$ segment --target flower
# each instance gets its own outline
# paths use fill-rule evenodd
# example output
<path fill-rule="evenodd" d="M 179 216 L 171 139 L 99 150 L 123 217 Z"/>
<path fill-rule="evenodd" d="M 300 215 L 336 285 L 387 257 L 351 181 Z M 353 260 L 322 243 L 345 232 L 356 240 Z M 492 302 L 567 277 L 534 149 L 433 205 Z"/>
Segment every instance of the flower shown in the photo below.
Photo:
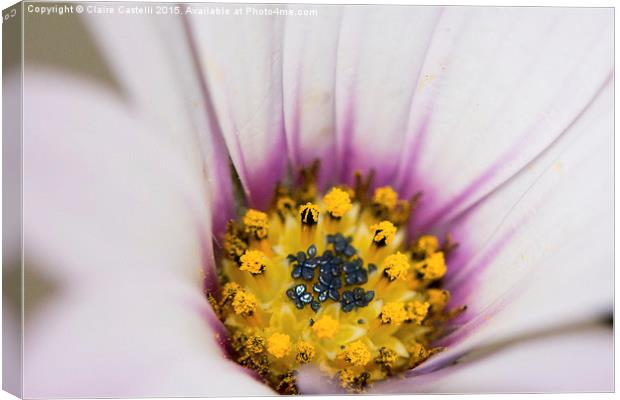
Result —
<path fill-rule="evenodd" d="M 422 192 L 408 228 L 412 235 L 450 233 L 459 245 L 449 263 L 442 287 L 450 292 L 450 303 L 469 306 L 437 344 L 447 347 L 407 373 L 407 379 L 380 381 L 367 390 L 379 392 L 612 390 L 611 332 L 591 324 L 612 309 L 612 177 L 613 110 L 612 11 L 604 9 L 551 9 L 396 7 L 316 7 L 321 18 L 266 16 L 98 16 L 81 21 L 93 32 L 121 90 L 28 63 L 24 81 L 23 194 L 24 238 L 27 269 L 47 277 L 58 290 L 27 315 L 24 348 L 24 397 L 191 396 L 273 393 L 225 356 L 226 333 L 202 290 L 210 293 L 216 281 L 214 244 L 221 248 L 227 221 L 235 218 L 237 186 L 228 169 L 230 159 L 248 206 L 264 211 L 289 167 L 299 168 L 321 160 L 315 186 L 323 191 L 330 184 L 354 186 L 354 172 L 373 173 L 376 188 L 393 187 L 402 199 Z M 273 355 L 296 359 L 299 345 L 306 360 L 320 353 L 280 331 L 265 340 Z M 339 391 L 341 386 L 316 373 L 311 362 L 295 378 L 300 392 Z M 357 344 L 350 349 L 351 368 L 361 368 L 370 349 Z M 376 208 L 387 216 L 400 214 L 385 192 L 376 198 Z M 261 301 L 259 293 L 254 299 L 230 286 L 230 294 L 246 307 Z M 394 357 L 387 348 L 378 354 L 379 365 L 389 367 Z M 343 383 L 356 383 L 361 375 L 351 369 L 341 375 Z M 420 263 L 414 267 L 432 274 L 440 264 Z M 568 353 L 582 365 L 578 370 L 565 361 Z M 312 204 L 305 209 L 308 222 L 316 221 Z M 408 352 L 424 358 L 425 349 L 416 346 Z M 266 241 L 259 223 L 251 234 Z M 291 375 L 281 381 L 292 385 Z"/>

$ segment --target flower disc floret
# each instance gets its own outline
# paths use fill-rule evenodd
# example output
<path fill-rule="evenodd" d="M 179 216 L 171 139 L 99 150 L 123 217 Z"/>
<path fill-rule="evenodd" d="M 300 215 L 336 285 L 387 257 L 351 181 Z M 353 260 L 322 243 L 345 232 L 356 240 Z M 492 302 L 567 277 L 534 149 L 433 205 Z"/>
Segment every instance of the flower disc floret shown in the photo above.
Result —
<path fill-rule="evenodd" d="M 383 221 L 379 223 L 371 226 L 370 229 L 373 233 L 373 240 L 377 245 L 382 246 L 389 245 L 395 237 L 396 233 L 396 228 L 391 222 L 387 221 Z"/>
<path fill-rule="evenodd" d="M 351 211 L 352 206 L 349 194 L 343 190 L 339 188 L 333 188 L 323 199 L 327 210 L 330 215 L 335 218 L 340 218 L 344 216 L 350 209 Z"/>
<path fill-rule="evenodd" d="M 410 266 L 408 257 L 404 254 L 398 252 L 385 258 L 384 266 L 384 273 L 387 278 L 391 281 L 398 279 L 405 279 L 409 270 Z"/>
<path fill-rule="evenodd" d="M 291 350 L 291 339 L 289 335 L 277 332 L 270 336 L 268 340 L 268 345 L 267 349 L 270 354 L 277 358 L 282 358 L 289 354 Z"/>
<path fill-rule="evenodd" d="M 240 257 L 241 264 L 239 269 L 250 273 L 255 275 L 263 273 L 266 267 L 266 263 L 267 259 L 266 255 L 262 252 L 257 250 L 248 250 Z"/>

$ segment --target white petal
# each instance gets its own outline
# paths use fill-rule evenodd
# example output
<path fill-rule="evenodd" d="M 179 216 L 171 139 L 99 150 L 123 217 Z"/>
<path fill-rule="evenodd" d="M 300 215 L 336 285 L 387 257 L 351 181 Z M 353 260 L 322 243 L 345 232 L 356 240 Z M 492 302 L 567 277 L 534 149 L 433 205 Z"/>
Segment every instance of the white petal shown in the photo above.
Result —
<path fill-rule="evenodd" d="M 457 257 L 450 262 L 451 274 L 446 280 L 446 286 L 454 292 L 454 303 L 468 304 L 463 324 L 446 342 L 450 348 L 423 365 L 421 369 L 430 369 L 476 346 L 482 345 L 493 338 L 504 337 L 573 321 L 589 320 L 611 312 L 613 305 L 613 124 L 613 87 L 611 83 L 560 139 L 506 185 L 454 223 L 453 231 L 456 238 L 462 238 L 464 246 L 457 250 Z"/>
<path fill-rule="evenodd" d="M 200 62 L 221 123 L 222 131 L 241 181 L 253 206 L 263 208 L 267 206 L 272 197 L 275 183 L 283 177 L 287 160 L 286 141 L 282 111 L 282 37 L 283 23 L 281 18 L 276 16 L 255 16 L 245 15 L 216 16 L 192 15 L 188 17 Z M 260 6 L 260 8 L 272 8 L 276 6 Z"/>
<path fill-rule="evenodd" d="M 199 171 L 206 169 L 204 178 L 208 183 L 208 195 L 214 208 L 218 210 L 214 215 L 214 225 L 217 232 L 223 231 L 226 221 L 234 215 L 234 205 L 228 155 L 216 115 L 185 25 L 181 18 L 153 15 L 133 15 L 129 18 L 125 15 L 97 15 L 86 20 L 118 79 L 128 100 L 128 107 L 139 112 L 161 128 L 157 132 L 168 147 L 176 149 Z"/>
<path fill-rule="evenodd" d="M 350 181 L 355 170 L 366 172 L 372 168 L 376 169 L 377 184 L 390 183 L 398 167 L 398 157 L 401 153 L 413 98 L 416 88 L 423 81 L 422 68 L 427 52 L 434 41 L 432 37 L 442 9 L 435 7 L 395 7 L 365 6 L 345 8 L 338 43 L 336 79 L 337 135 L 337 153 L 340 158 L 341 180 Z"/>
<path fill-rule="evenodd" d="M 421 75 L 427 79 L 416 91 L 398 181 L 405 196 L 421 189 L 426 195 L 418 211 L 418 223 L 428 227 L 450 219 L 480 199 L 523 167 L 563 132 L 611 78 L 613 67 L 612 47 L 613 13 L 608 9 L 455 7 L 445 9 L 440 19 Z"/>
<path fill-rule="evenodd" d="M 292 163 L 297 167 L 309 166 L 316 158 L 321 160 L 320 181 L 330 181 L 334 179 L 333 172 L 339 163 L 333 152 L 335 145 L 336 114 L 335 109 L 335 84 L 339 34 L 342 20 L 342 9 L 338 7 L 312 6 L 319 14 L 320 18 L 286 18 L 283 36 L 283 108 L 289 153 Z M 294 6 L 288 6 L 292 10 L 301 9 Z"/>
<path fill-rule="evenodd" d="M 387 382 L 378 385 L 373 389 L 373 393 L 533 393 L 602 392 L 612 392 L 614 387 L 613 360 L 613 330 L 608 327 L 591 326 L 589 327 L 541 335 L 502 343 L 490 352 L 482 354 L 472 353 L 454 366 L 450 366 L 429 375 L 419 376 L 407 380 Z"/>
<path fill-rule="evenodd" d="M 33 116 L 24 120 L 24 251 L 30 273 L 45 275 L 57 290 L 40 307 L 28 310 L 24 341 L 24 385 L 26 397 L 86 397 L 241 394 L 269 391 L 223 358 L 210 323 L 214 316 L 203 294 L 203 276 L 212 261 L 209 211 L 204 196 L 202 175 L 177 147 L 170 147 L 157 132 L 158 126 L 141 120 L 135 111 L 132 115 L 116 95 L 101 88 L 57 74 L 49 75 L 28 69 L 25 76 L 24 115 Z M 216 370 L 225 372 L 233 381 L 208 376 Z M 26 286 L 26 298 L 38 293 Z"/>

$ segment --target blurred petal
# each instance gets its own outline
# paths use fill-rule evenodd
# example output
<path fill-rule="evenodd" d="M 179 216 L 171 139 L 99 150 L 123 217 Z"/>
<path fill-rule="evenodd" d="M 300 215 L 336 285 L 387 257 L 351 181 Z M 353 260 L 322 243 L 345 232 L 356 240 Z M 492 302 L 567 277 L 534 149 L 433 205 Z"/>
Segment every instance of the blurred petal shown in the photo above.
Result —
<path fill-rule="evenodd" d="M 204 171 L 204 178 L 207 182 L 207 195 L 211 200 L 212 208 L 219 211 L 213 214 L 215 232 L 223 232 L 226 221 L 234 217 L 234 203 L 228 154 L 217 117 L 201 71 L 185 26 L 180 18 L 174 18 L 168 15 L 134 15 L 130 18 L 120 14 L 108 15 L 99 14 L 87 20 L 87 25 L 94 33 L 106 57 L 110 61 L 128 99 L 129 107 L 161 127 L 158 133 L 166 145 L 182 153 L 184 158 L 193 163 L 196 171 Z"/>
<path fill-rule="evenodd" d="M 366 173 L 373 167 L 376 171 L 377 184 L 391 183 L 398 166 L 414 94 L 422 79 L 422 66 L 428 51 L 434 42 L 433 34 L 441 12 L 439 7 L 358 6 L 345 8 L 338 45 L 335 94 L 337 115 L 337 153 L 340 158 L 341 180 L 350 181 L 356 169 Z"/>
<path fill-rule="evenodd" d="M 445 9 L 440 18 L 421 73 L 425 80 L 416 89 L 398 181 L 404 194 L 409 195 L 419 190 L 424 191 L 425 197 L 418 210 L 417 226 L 429 227 L 454 217 L 508 179 L 554 141 L 588 105 L 602 87 L 611 79 L 613 67 L 612 47 L 613 13 L 612 9 L 450 7 Z"/>
<path fill-rule="evenodd" d="M 61 76 L 26 70 L 23 114 L 37 116 L 24 120 L 24 218 L 25 252 L 29 268 L 47 275 L 55 281 L 59 291 L 28 322 L 24 343 L 24 384 L 26 397 L 82 397 L 202 395 L 264 393 L 270 392 L 224 358 L 209 323 L 214 316 L 203 294 L 202 277 L 212 260 L 209 211 L 205 201 L 202 175 L 177 147 L 169 147 L 157 124 L 141 120 L 135 110 L 128 110 L 118 97 L 102 88 Z M 235 381 L 208 376 L 216 370 Z"/>
<path fill-rule="evenodd" d="M 132 282 L 121 283 L 112 289 L 100 288 L 96 292 L 85 286 L 83 291 L 66 296 L 48 307 L 43 317 L 39 318 L 29 327 L 25 345 L 25 395 L 31 398 L 54 397 L 167 397 L 251 395 L 272 394 L 268 387 L 251 378 L 244 369 L 225 359 L 208 324 L 202 319 L 208 307 L 199 291 L 192 292 L 168 283 L 161 286 L 146 282 L 139 284 L 134 276 Z M 160 276 L 164 282 L 174 276 Z"/>
<path fill-rule="evenodd" d="M 465 304 L 469 307 L 461 321 L 463 325 L 444 341 L 450 348 L 419 368 L 426 371 L 492 339 L 575 321 L 590 320 L 612 311 L 613 301 L 613 203 L 613 85 L 609 84 L 599 96 L 556 142 L 509 182 L 449 225 L 457 239 L 463 237 L 464 246 L 450 263 L 451 273 L 446 279 L 446 287 L 453 290 L 453 305 Z"/>
<path fill-rule="evenodd" d="M 242 15 L 217 16 L 193 15 L 187 16 L 203 73 L 207 77 L 208 88 L 219 116 L 223 134 L 232 159 L 251 204 L 261 209 L 267 206 L 273 195 L 275 183 L 283 178 L 288 157 L 284 129 L 282 94 L 282 42 L 283 20 L 277 16 L 257 16 L 246 13 Z M 252 8 L 273 8 L 278 6 L 258 5 Z"/>
<path fill-rule="evenodd" d="M 587 328 L 545 335 L 504 343 L 493 351 L 486 354 L 473 353 L 462 359 L 457 365 L 448 367 L 429 375 L 419 376 L 405 380 L 382 383 L 373 388 L 375 393 L 525 393 L 609 392 L 614 390 L 613 357 L 613 330 L 608 327 L 592 326 Z"/>

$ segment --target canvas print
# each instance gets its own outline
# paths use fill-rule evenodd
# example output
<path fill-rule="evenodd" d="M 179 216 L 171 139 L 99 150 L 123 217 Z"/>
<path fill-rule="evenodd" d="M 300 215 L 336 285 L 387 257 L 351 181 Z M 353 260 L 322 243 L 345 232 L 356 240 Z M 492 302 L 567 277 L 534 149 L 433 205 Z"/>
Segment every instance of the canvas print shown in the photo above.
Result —
<path fill-rule="evenodd" d="M 613 277 L 614 11 L 610 8 L 187 3 L 118 2 L 22 2 L 3 11 L 3 389 L 23 398 L 248 396 L 325 394 L 518 393 L 613 392 Z"/>

